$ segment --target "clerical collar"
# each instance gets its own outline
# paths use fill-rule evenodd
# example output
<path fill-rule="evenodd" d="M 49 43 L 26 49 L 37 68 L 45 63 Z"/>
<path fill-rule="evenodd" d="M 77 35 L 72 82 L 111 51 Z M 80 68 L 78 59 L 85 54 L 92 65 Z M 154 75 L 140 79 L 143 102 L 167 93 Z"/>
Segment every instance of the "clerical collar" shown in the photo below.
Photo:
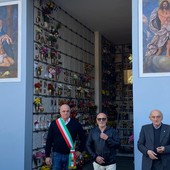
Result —
<path fill-rule="evenodd" d="M 65 125 L 67 125 L 69 123 L 70 119 L 69 117 L 66 122 L 65 120 L 64 123 L 65 121 Z"/>
<path fill-rule="evenodd" d="M 157 127 L 156 128 L 153 124 L 153 126 L 155 129 L 159 129 L 160 128 L 162 124 L 161 124 Z"/>

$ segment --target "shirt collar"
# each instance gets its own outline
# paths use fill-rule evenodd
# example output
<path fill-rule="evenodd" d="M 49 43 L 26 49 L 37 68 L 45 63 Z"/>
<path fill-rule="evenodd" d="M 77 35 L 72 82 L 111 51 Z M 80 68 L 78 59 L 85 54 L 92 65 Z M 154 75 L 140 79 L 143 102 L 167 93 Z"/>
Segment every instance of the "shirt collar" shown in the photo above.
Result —
<path fill-rule="evenodd" d="M 157 127 L 156 128 L 153 124 L 153 126 L 155 129 L 159 129 L 160 128 L 162 124 L 161 124 Z"/>
<path fill-rule="evenodd" d="M 69 117 L 65 123 L 66 126 L 68 123 L 69 123 L 70 119 Z"/>

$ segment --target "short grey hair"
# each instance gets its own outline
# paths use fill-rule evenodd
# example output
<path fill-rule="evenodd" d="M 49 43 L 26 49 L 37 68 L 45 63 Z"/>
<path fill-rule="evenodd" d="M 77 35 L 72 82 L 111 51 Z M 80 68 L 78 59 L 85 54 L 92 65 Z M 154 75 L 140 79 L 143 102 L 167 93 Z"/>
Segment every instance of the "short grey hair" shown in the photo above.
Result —
<path fill-rule="evenodd" d="M 163 114 L 160 110 L 156 109 L 155 109 L 151 111 L 149 117 L 151 116 L 154 111 L 155 111 L 159 112 L 162 118 L 163 118 Z"/>

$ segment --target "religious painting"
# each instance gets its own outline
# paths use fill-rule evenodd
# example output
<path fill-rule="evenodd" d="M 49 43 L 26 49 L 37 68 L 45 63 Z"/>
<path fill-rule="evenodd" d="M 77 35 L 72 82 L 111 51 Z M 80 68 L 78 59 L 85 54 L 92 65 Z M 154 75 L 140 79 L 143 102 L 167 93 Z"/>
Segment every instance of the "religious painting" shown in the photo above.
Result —
<path fill-rule="evenodd" d="M 139 0 L 139 68 L 140 76 L 143 77 L 166 76 L 170 76 L 170 0 Z"/>
<path fill-rule="evenodd" d="M 0 2 L 0 82 L 11 82 L 20 81 L 20 71 L 21 66 L 20 49 L 20 42 L 21 44 L 20 35 L 21 31 L 20 24 L 20 11 L 21 13 L 19 1 L 14 1 L 12 2 Z"/>

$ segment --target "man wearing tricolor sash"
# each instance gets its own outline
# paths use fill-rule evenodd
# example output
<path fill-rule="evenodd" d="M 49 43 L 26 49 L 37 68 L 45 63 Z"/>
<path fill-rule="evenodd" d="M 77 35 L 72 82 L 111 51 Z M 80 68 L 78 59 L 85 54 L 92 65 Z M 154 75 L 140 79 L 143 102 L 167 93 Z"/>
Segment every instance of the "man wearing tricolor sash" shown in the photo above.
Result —
<path fill-rule="evenodd" d="M 45 161 L 47 165 L 52 166 L 52 170 L 61 170 L 76 169 L 76 157 L 79 157 L 84 149 L 85 145 L 85 134 L 81 125 L 78 121 L 72 118 L 70 118 L 70 108 L 67 104 L 63 104 L 60 108 L 60 113 L 61 117 L 51 122 L 49 129 L 47 138 L 45 151 L 46 157 Z M 75 141 L 77 140 L 77 136 L 80 144 L 76 150 L 75 149 Z"/>

